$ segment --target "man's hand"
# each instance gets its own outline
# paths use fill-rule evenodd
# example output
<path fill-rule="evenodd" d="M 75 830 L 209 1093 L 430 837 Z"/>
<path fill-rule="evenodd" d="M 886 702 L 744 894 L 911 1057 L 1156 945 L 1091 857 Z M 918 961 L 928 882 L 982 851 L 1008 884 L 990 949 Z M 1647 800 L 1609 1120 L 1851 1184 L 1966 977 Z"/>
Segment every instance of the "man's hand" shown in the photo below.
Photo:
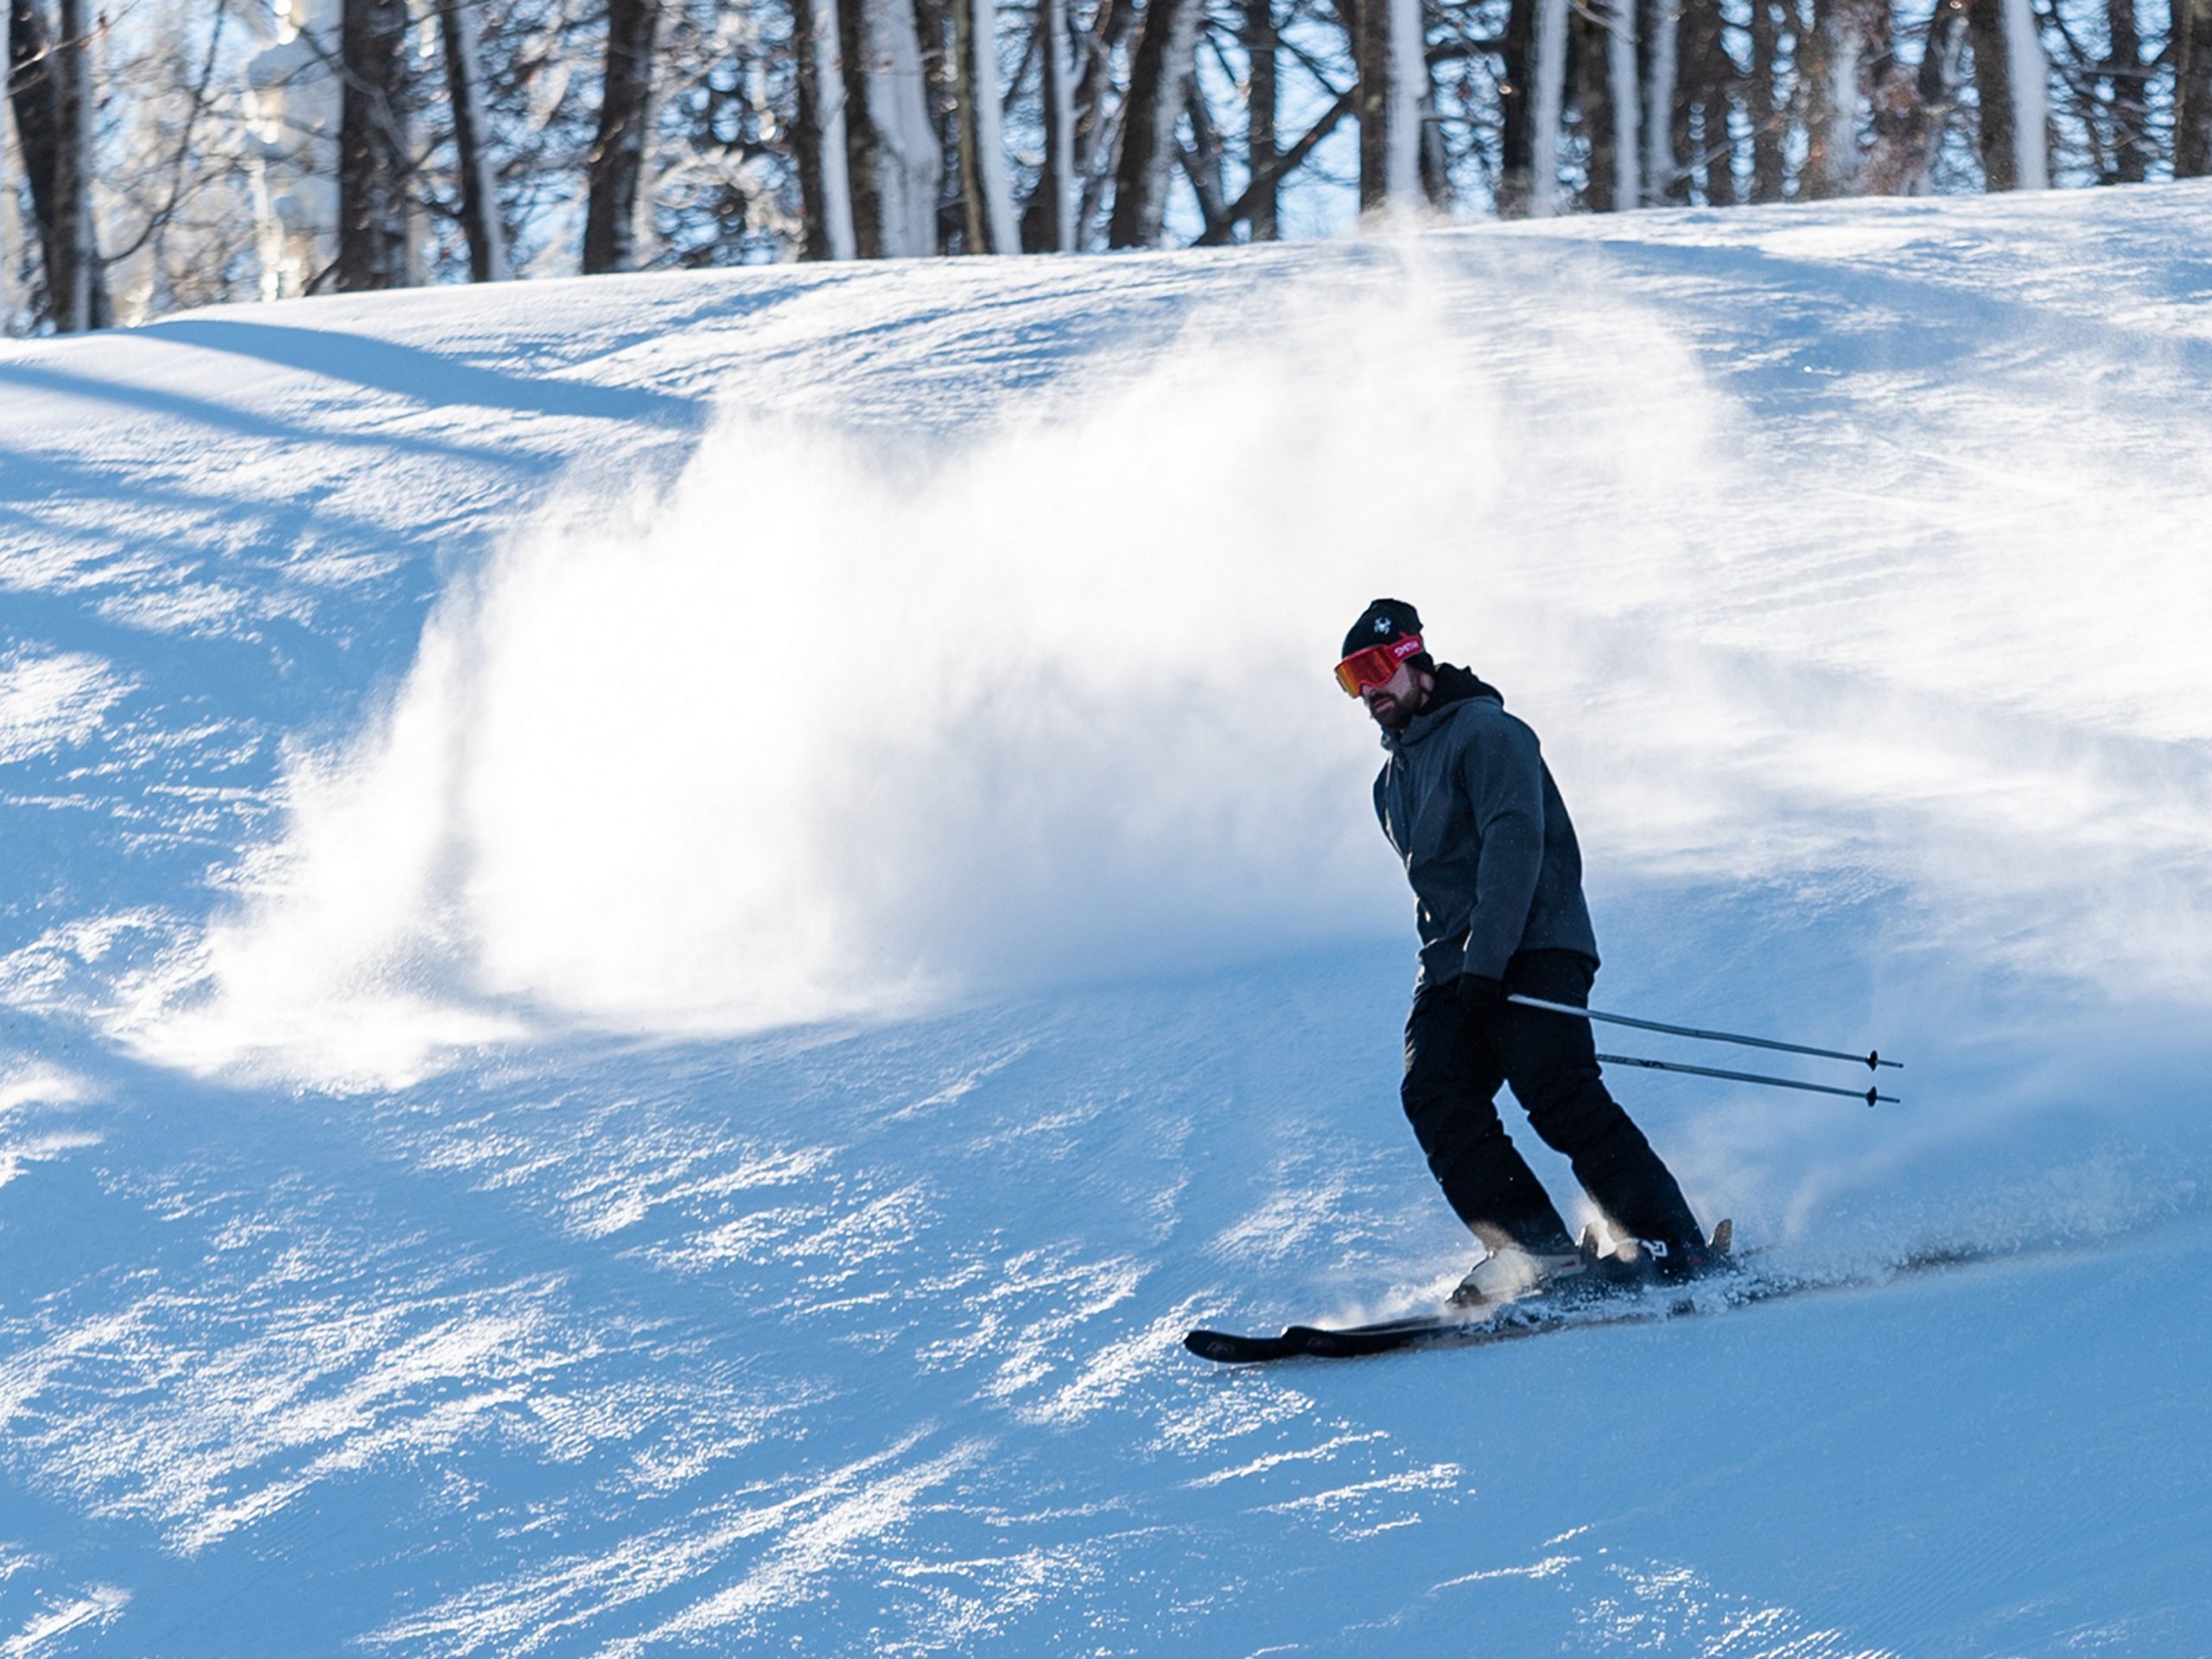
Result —
<path fill-rule="evenodd" d="M 1464 973 L 1455 982 L 1462 1008 L 1468 1014 L 1493 1015 L 1507 1007 L 1507 988 L 1503 979 Z"/>

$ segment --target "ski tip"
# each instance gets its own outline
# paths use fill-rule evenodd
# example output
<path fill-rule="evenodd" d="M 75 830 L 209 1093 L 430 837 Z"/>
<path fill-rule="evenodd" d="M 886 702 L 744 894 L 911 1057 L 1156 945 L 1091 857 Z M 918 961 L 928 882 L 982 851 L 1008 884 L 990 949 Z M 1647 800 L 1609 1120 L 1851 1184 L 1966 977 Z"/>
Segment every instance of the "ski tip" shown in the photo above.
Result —
<path fill-rule="evenodd" d="M 1724 1218 L 1715 1227 L 1711 1236 L 1709 1249 L 1716 1255 L 1726 1255 L 1732 1253 L 1733 1232 L 1732 1218 Z"/>

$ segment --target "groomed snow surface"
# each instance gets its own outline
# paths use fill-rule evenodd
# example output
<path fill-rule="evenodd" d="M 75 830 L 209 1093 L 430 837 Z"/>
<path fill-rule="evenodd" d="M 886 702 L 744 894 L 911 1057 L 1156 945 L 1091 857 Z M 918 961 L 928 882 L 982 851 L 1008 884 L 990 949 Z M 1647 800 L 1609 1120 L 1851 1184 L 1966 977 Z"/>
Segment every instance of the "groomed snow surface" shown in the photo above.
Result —
<path fill-rule="evenodd" d="M 2172 188 L 1627 217 L 1200 255 L 953 262 L 537 284 L 245 308 L 0 353 L 0 1655 L 809 1653 L 1673 1653 L 1771 1659 L 2212 1651 L 2212 1154 L 2206 1135 L 2212 953 L 2212 192 Z M 1903 1056 L 1895 1109 L 1624 1071 L 1614 1080 L 1708 1220 L 1845 1288 L 1730 1313 L 1473 1351 L 1235 1371 L 1183 1354 L 1183 1329 L 1395 1313 L 1450 1284 L 1471 1253 L 1421 1166 L 1395 1098 L 1411 906 L 1366 804 L 1374 737 L 1326 672 L 1345 624 L 1377 594 L 1414 599 L 1440 655 L 1474 664 L 1541 733 L 1590 861 L 1605 1007 Z M 1993 1261 L 1889 1281 L 1908 1253 L 1950 1249 Z M 1727 1065 L 1730 1054 L 1608 1034 L 1608 1046 Z"/>

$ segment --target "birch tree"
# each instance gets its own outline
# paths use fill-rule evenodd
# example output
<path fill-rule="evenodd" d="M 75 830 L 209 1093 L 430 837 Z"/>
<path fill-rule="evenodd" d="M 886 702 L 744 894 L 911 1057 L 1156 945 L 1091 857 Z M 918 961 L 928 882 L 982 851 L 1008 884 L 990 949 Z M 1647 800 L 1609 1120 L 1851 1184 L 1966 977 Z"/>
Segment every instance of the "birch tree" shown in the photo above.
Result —
<path fill-rule="evenodd" d="M 837 22 L 840 0 L 792 0 L 792 50 L 795 59 L 795 121 L 791 139 L 801 196 L 801 258 L 850 260 L 855 251 L 847 165 L 847 137 L 843 111 L 845 95 Z"/>
<path fill-rule="evenodd" d="M 920 40 L 913 0 L 841 0 L 838 13 L 844 86 L 849 180 L 856 254 L 866 258 L 928 255 L 938 251 L 937 206 L 944 160 L 926 98 Z"/>
<path fill-rule="evenodd" d="M 1192 60 L 1199 0 L 1148 0 L 1140 28 L 1122 120 L 1122 148 L 1108 236 L 1109 246 L 1119 249 L 1154 246 L 1160 241 L 1172 172 L 1178 160 L 1176 130 L 1183 111 Z"/>
<path fill-rule="evenodd" d="M 997 22 L 995 0 L 951 0 L 956 121 L 958 131 L 957 149 L 963 211 L 963 246 L 969 252 L 1014 252 L 1020 250 L 1002 132 L 1002 112 L 996 48 Z"/>
<path fill-rule="evenodd" d="M 1363 213 L 1408 209 L 1419 200 L 1421 112 L 1428 89 L 1421 0 L 1361 0 L 1355 15 L 1354 34 L 1357 43 L 1360 143 L 1359 205 Z M 1522 3 L 1554 3 L 1557 0 L 1522 0 Z"/>
<path fill-rule="evenodd" d="M 1968 0 L 1967 29 L 1979 102 L 1978 144 L 1987 189 L 2045 188 L 2049 184 L 2047 80 L 2048 69 L 2030 0 Z"/>
<path fill-rule="evenodd" d="M 1077 247 L 1078 159 L 1076 145 L 1075 90 L 1077 76 L 1074 39 L 1069 16 L 1069 0 L 1039 0 L 1044 12 L 1042 90 L 1045 143 L 1039 197 L 1049 211 L 1052 251 L 1071 252 Z"/>
<path fill-rule="evenodd" d="M 2013 111 L 2012 144 L 2017 188 L 2040 190 L 2050 184 L 2049 139 L 2049 60 L 2042 42 L 2039 22 L 2031 0 L 2004 0 L 2004 29 Z"/>
<path fill-rule="evenodd" d="M 1573 100 L 1586 145 L 1582 207 L 1595 213 L 1630 209 L 1639 206 L 1641 173 L 1638 132 L 1640 104 L 1636 41 L 1637 10 L 1633 0 L 1593 0 L 1593 3 L 1573 7 L 1568 18 Z"/>
<path fill-rule="evenodd" d="M 468 251 L 471 279 L 480 283 L 507 280 L 511 274 L 505 227 L 488 148 L 489 137 L 480 49 L 473 0 L 438 0 L 438 16 L 452 119 L 461 222 Z"/>
<path fill-rule="evenodd" d="M 249 157 L 255 213 L 257 298 L 266 301 L 315 292 L 334 275 L 339 219 L 337 134 L 341 101 L 340 56 L 332 47 L 342 35 L 342 0 L 298 1 L 277 22 L 274 40 L 245 64 L 246 122 L 251 139 Z"/>
<path fill-rule="evenodd" d="M 1531 80 L 1531 130 L 1528 210 L 1531 217 L 1551 217 L 1558 209 L 1559 181 L 1559 149 L 1567 66 L 1568 0 L 1535 0 Z"/>
<path fill-rule="evenodd" d="M 111 320 L 104 269 L 99 257 L 92 194 L 90 27 L 82 0 L 61 0 L 58 39 L 48 29 L 35 0 L 14 0 L 9 15 L 10 98 L 40 233 L 47 315 L 60 332 L 79 332 L 109 326 Z"/>
<path fill-rule="evenodd" d="M 1461 191 L 1509 214 L 1704 201 L 2113 181 L 2212 174 L 2212 0 L 2139 10 L 2132 0 L 1022 0 L 1019 42 L 1001 0 L 136 0 L 103 14 L 94 1 L 6 0 L 21 235 L 2 326 L 16 331 L 139 319 L 181 304 L 574 268 L 569 227 L 584 219 L 594 270 L 660 263 L 700 266 L 785 257 L 963 251 L 1158 244 L 1177 200 L 1195 200 L 1201 245 L 1279 235 L 1290 183 L 1384 210 Z M 98 63 L 97 130 L 62 111 L 66 69 Z M 423 96 L 409 77 L 439 56 L 438 96 Z"/>
<path fill-rule="evenodd" d="M 1641 0 L 1643 87 L 1641 130 L 1643 143 L 1641 199 L 1648 204 L 1662 205 L 1678 197 L 1686 200 L 1685 175 L 1675 145 L 1676 125 L 1674 118 L 1677 95 L 1679 64 L 1679 16 L 1676 0 Z"/>
<path fill-rule="evenodd" d="M 54 70 L 53 38 L 37 0 L 11 0 L 9 16 L 9 95 L 41 243 L 47 315 L 57 317 L 60 309 L 56 293 L 71 282 L 71 249 L 58 238 L 56 166 L 62 132 L 59 89 Z"/>
<path fill-rule="evenodd" d="M 1082 182 L 1077 107 L 1081 60 L 1067 0 L 1039 0 L 1036 48 L 1040 61 L 1038 118 L 1041 139 L 1039 172 L 1020 220 L 1020 247 L 1029 252 L 1072 251 L 1077 245 Z"/>

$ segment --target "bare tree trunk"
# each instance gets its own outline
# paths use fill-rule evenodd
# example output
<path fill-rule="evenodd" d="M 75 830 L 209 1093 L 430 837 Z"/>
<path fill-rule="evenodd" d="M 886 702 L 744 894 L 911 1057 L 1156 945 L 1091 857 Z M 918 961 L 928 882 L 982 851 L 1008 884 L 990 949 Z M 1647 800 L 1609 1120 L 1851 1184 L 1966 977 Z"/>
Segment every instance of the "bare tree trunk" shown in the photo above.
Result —
<path fill-rule="evenodd" d="M 1224 215 L 1227 207 L 1224 143 L 1200 91 L 1195 75 L 1189 83 L 1185 108 L 1192 142 L 1181 154 L 1182 168 L 1191 183 L 1206 221 L 1211 224 Z"/>
<path fill-rule="evenodd" d="M 1865 172 L 1866 187 L 1871 194 L 1911 195 L 1925 194 L 1938 145 L 1956 107 L 1961 79 L 1967 22 L 1964 0 L 1936 0 L 1919 65 L 1910 76 L 1893 62 L 1875 93 L 1872 120 L 1874 137 Z"/>
<path fill-rule="evenodd" d="M 937 204 L 943 156 L 925 87 L 919 32 L 913 0 L 840 0 L 839 16 L 844 78 L 848 167 L 855 248 L 862 258 L 923 256 L 938 251 Z"/>
<path fill-rule="evenodd" d="M 1607 10 L 1606 73 L 1611 111 L 1611 135 L 1615 162 L 1613 205 L 1617 210 L 1634 210 L 1643 200 L 1642 131 L 1643 118 L 1638 35 L 1641 7 L 1637 0 L 1611 0 Z"/>
<path fill-rule="evenodd" d="M 1185 104 L 1185 87 L 1192 71 L 1198 0 L 1149 0 L 1141 24 L 1123 111 L 1122 151 L 1108 235 L 1110 247 L 1147 247 L 1160 239 L 1170 173 L 1179 151 L 1174 133 Z"/>
<path fill-rule="evenodd" d="M 1827 152 L 1834 135 L 1832 58 L 1834 33 L 1831 17 L 1837 0 L 1811 0 L 1809 22 L 1792 5 L 1787 16 L 1798 25 L 1795 59 L 1796 85 L 1794 91 L 1795 115 L 1802 126 L 1805 149 L 1798 175 L 1796 194 L 1801 199 L 1821 199 L 1829 194 L 1832 169 Z"/>
<path fill-rule="evenodd" d="M 2144 181 L 2152 149 L 2147 131 L 2146 70 L 2141 57 L 2141 39 L 2134 0 L 2107 0 L 2109 49 L 2103 71 L 2109 124 L 2110 178 L 2120 184 Z"/>
<path fill-rule="evenodd" d="M 1529 212 L 1532 217 L 1551 217 L 1558 211 L 1559 150 L 1567 75 L 1568 0 L 1536 0 L 1531 67 Z"/>
<path fill-rule="evenodd" d="M 1688 70 L 1681 99 L 1681 148 L 1700 180 L 1707 205 L 1733 205 L 1738 199 L 1733 164 L 1734 142 L 1730 118 L 1732 100 L 1738 92 L 1738 70 L 1724 42 L 1726 22 L 1719 0 L 1698 0 L 1684 8 L 1684 54 Z"/>
<path fill-rule="evenodd" d="M 1238 200 L 1228 205 L 1219 218 L 1211 223 L 1192 245 L 1218 247 L 1232 240 L 1234 226 L 1245 219 L 1257 196 L 1303 164 L 1319 145 L 1354 111 L 1357 88 L 1345 91 L 1301 137 L 1278 155 L 1267 175 L 1254 180 Z"/>
<path fill-rule="evenodd" d="M 991 204 L 988 199 L 987 170 L 981 107 L 984 85 L 979 62 L 978 4 L 988 7 L 990 0 L 949 0 L 953 67 L 952 114 L 957 130 L 952 159 L 960 194 L 962 251 L 973 254 L 1008 251 L 994 238 Z"/>
<path fill-rule="evenodd" d="M 1980 100 L 1979 145 L 1986 188 L 1992 191 L 2046 188 L 2048 181 L 2042 49 L 2028 0 L 1968 0 L 1967 30 Z"/>
<path fill-rule="evenodd" d="M 1077 193 L 1074 72 L 1067 0 L 1039 0 L 1042 79 L 1041 92 L 1045 151 L 1037 186 L 1021 220 L 1021 245 L 1025 251 L 1073 251 L 1075 247 Z"/>
<path fill-rule="evenodd" d="M 60 0 L 56 61 L 58 134 L 54 175 L 55 245 L 63 254 L 64 264 L 52 275 L 51 295 L 57 328 L 66 332 L 84 332 L 106 325 L 92 200 L 91 115 L 92 103 L 89 69 L 90 25 L 84 0 Z"/>
<path fill-rule="evenodd" d="M 878 156 L 884 144 L 871 95 L 874 59 L 868 23 L 868 0 L 838 0 L 838 17 L 844 87 L 844 112 L 848 146 L 848 175 L 856 257 L 864 259 L 883 257 L 899 250 L 886 247 L 884 168 Z"/>
<path fill-rule="evenodd" d="M 2177 67 L 2174 168 L 2177 178 L 2212 175 L 2212 0 L 2173 0 L 2173 54 Z"/>
<path fill-rule="evenodd" d="M 852 259 L 855 251 L 847 168 L 843 80 L 839 66 L 838 0 L 791 0 L 797 111 L 793 143 L 801 192 L 801 259 Z"/>
<path fill-rule="evenodd" d="M 804 262 L 831 258 L 828 219 L 823 200 L 824 119 L 825 99 L 819 40 L 824 20 L 816 0 L 791 0 L 791 50 L 792 54 L 794 93 L 793 162 L 800 194 L 800 228 L 798 257 Z"/>
<path fill-rule="evenodd" d="M 1751 0 L 1750 37 L 1751 67 L 1745 97 L 1751 132 L 1751 200 L 1757 204 L 1782 200 L 1786 178 L 1784 156 L 1784 116 L 1777 97 L 1777 67 L 1781 48 L 1776 0 Z"/>
<path fill-rule="evenodd" d="M 2013 115 L 2009 56 L 2005 46 L 2004 16 L 2006 0 L 1968 0 L 1967 27 L 1979 105 L 1977 141 L 1987 190 L 2008 190 L 2018 187 L 2018 175 L 2012 142 Z"/>
<path fill-rule="evenodd" d="M 1456 199 L 1450 171 L 1450 157 L 1440 112 L 1436 79 L 1432 72 L 1425 75 L 1426 90 L 1419 107 L 1418 177 L 1423 198 L 1433 209 L 1449 213 Z"/>
<path fill-rule="evenodd" d="M 1243 0 L 1243 40 L 1249 71 L 1246 162 L 1249 177 L 1256 181 L 1268 176 L 1277 154 L 1280 95 L 1277 73 L 1278 41 L 1274 0 Z M 1279 237 L 1279 191 L 1270 181 L 1255 199 L 1249 215 L 1249 233 L 1252 242 L 1272 241 Z"/>
<path fill-rule="evenodd" d="M 995 0 L 951 0 L 950 11 L 954 59 L 955 118 L 957 124 L 957 164 L 962 198 L 963 247 L 969 252 L 1014 252 L 1020 248 L 1001 135 L 1001 107 L 998 77 Z"/>
<path fill-rule="evenodd" d="M 2019 188 L 2041 190 L 2050 186 L 2049 60 L 2042 41 L 2040 22 L 2031 0 L 2005 0 L 2004 10 L 2005 42 L 2009 55 L 2016 178 Z"/>
<path fill-rule="evenodd" d="M 1532 190 L 1534 108 L 1530 84 L 1537 26 L 1538 0 L 1511 0 L 1506 16 L 1504 35 L 1499 43 L 1498 97 L 1500 130 L 1500 171 L 1497 188 L 1497 211 L 1502 218 L 1519 218 L 1529 213 Z"/>
<path fill-rule="evenodd" d="M 1676 142 L 1679 70 L 1679 0 L 1643 0 L 1642 63 L 1643 88 L 1641 129 L 1643 141 L 1643 200 L 1652 205 L 1688 202 L 1688 181 Z"/>
<path fill-rule="evenodd" d="M 1605 212 L 1614 209 L 1617 163 L 1612 128 L 1613 114 L 1607 68 L 1608 23 L 1602 11 L 1595 7 L 1577 7 L 1570 16 L 1575 77 L 1569 94 L 1587 142 L 1586 179 L 1580 203 L 1586 211 Z"/>
<path fill-rule="evenodd" d="M 1861 143 L 1861 119 L 1872 104 L 1873 65 L 1887 54 L 1891 25 L 1888 0 L 1827 0 L 1823 14 L 1816 78 L 1808 72 L 1808 133 L 1805 194 L 1820 199 L 1858 194 L 1863 188 L 1866 158 Z"/>
<path fill-rule="evenodd" d="M 980 64 L 978 5 L 988 8 L 991 0 L 949 0 L 953 66 L 953 118 L 957 130 L 953 158 L 959 186 L 963 251 L 972 254 L 1009 251 L 994 237 L 992 204 L 988 199 L 988 158 L 984 154 L 982 113 L 984 83 Z M 996 94 L 995 71 L 990 92 Z"/>
<path fill-rule="evenodd" d="M 1096 222 L 1112 179 L 1109 162 L 1119 128 L 1115 109 L 1112 65 L 1116 56 L 1134 32 L 1142 14 L 1135 0 L 1102 0 L 1088 40 L 1084 68 L 1076 88 L 1076 145 L 1078 176 L 1083 181 L 1077 223 L 1084 227 Z"/>
<path fill-rule="evenodd" d="M 61 291 L 72 283 L 70 249 L 57 239 L 56 185 L 57 156 L 62 139 L 58 86 L 53 69 L 53 41 L 36 0 L 11 0 L 9 24 L 9 92 L 41 245 L 42 264 L 49 314 L 58 319 L 62 313 Z"/>
<path fill-rule="evenodd" d="M 487 149 L 488 132 L 482 92 L 483 79 L 473 0 L 439 0 L 441 34 L 454 126 L 461 225 L 468 249 L 473 282 L 506 281 L 510 276 L 506 239 Z"/>
<path fill-rule="evenodd" d="M 655 45 L 659 15 L 658 0 L 609 0 L 604 75 L 596 137 L 588 163 L 587 212 L 582 269 L 586 275 L 630 270 L 635 260 L 635 225 L 644 167 Z"/>
<path fill-rule="evenodd" d="M 1427 92 L 1428 73 L 1422 45 L 1421 0 L 1360 0 L 1354 29 L 1357 45 L 1360 136 L 1360 207 L 1367 213 L 1410 207 L 1419 199 L 1420 111 Z"/>
<path fill-rule="evenodd" d="M 408 282 L 409 227 L 404 182 L 409 168 L 404 134 L 404 53 L 407 21 L 405 0 L 344 0 L 341 14 L 341 80 L 339 158 L 339 222 L 335 286 L 344 291 L 377 290 L 403 286 Z"/>

